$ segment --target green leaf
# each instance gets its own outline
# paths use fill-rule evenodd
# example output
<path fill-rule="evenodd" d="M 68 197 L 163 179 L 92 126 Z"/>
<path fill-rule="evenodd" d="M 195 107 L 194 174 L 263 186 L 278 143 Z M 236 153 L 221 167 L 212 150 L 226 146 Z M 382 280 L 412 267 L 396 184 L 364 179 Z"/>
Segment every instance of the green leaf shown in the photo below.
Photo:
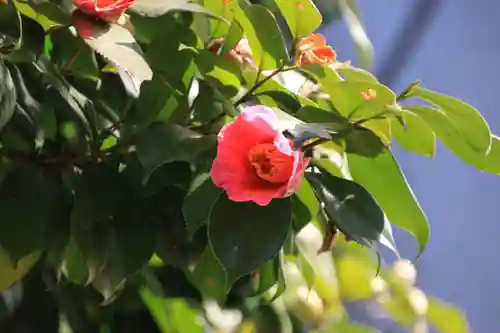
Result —
<path fill-rule="evenodd" d="M 465 314 L 458 309 L 448 304 L 433 298 L 428 298 L 428 309 L 426 315 L 427 319 L 437 332 L 442 333 L 469 333 L 470 329 Z"/>
<path fill-rule="evenodd" d="M 3 60 L 0 56 L 0 129 L 2 129 L 9 121 L 12 117 L 15 109 L 17 96 L 16 95 L 16 91 L 13 79 L 8 68 Z"/>
<path fill-rule="evenodd" d="M 313 139 L 324 139 L 329 140 L 332 138 L 330 134 L 322 124 L 314 124 L 310 123 L 308 124 L 304 123 L 300 123 L 287 130 L 293 136 L 293 145 L 294 149 L 301 149 L 308 142 Z"/>
<path fill-rule="evenodd" d="M 89 276 L 89 272 L 86 264 L 84 255 L 78 246 L 74 237 L 71 237 L 70 240 L 65 249 L 63 257 L 61 264 L 61 271 L 65 276 L 67 280 L 73 283 L 78 284 L 84 284 L 88 280 Z"/>
<path fill-rule="evenodd" d="M 317 107 L 317 104 L 311 100 L 295 94 L 291 92 L 286 88 L 275 80 L 271 79 L 262 84 L 255 92 L 254 94 L 260 102 L 270 107 L 276 106 L 293 114 L 301 106 L 308 105 Z M 258 80 L 257 73 L 253 71 L 248 70 L 243 72 L 246 83 L 246 88 L 251 89 Z M 289 111 L 284 107 L 282 107 L 283 101 L 287 101 L 286 105 L 292 105 Z"/>
<path fill-rule="evenodd" d="M 68 115 L 77 119 L 91 137 L 94 137 L 95 133 L 91 126 L 91 121 L 93 118 L 95 110 L 91 101 L 66 81 L 62 75 L 57 70 L 47 57 L 41 57 L 34 65 L 35 69 L 41 73 L 46 81 L 56 90 L 60 98 L 65 103 L 65 107 L 63 109 Z"/>
<path fill-rule="evenodd" d="M 423 99 L 437 106 L 450 120 L 463 137 L 472 150 L 476 152 L 485 154 L 489 151 L 491 144 L 491 135 L 489 127 L 485 120 L 475 108 L 468 104 L 455 98 L 426 89 L 419 86 L 415 86 L 410 90 L 409 95 Z"/>
<path fill-rule="evenodd" d="M 50 34 L 53 46 L 50 52 L 51 58 L 52 61 L 65 71 L 68 71 L 82 77 L 91 78 L 97 78 L 99 74 L 98 64 L 92 50 L 82 39 L 75 36 L 69 28 L 58 28 Z"/>
<path fill-rule="evenodd" d="M 319 203 L 317 200 L 310 183 L 305 179 L 303 179 L 299 187 L 292 197 L 293 225 L 295 231 L 297 232 L 310 222 L 314 218 L 315 218 L 319 211 Z"/>
<path fill-rule="evenodd" d="M 21 38 L 18 45 L 14 51 L 7 56 L 7 60 L 14 62 L 29 62 L 36 61 L 43 52 L 44 51 L 45 35 L 44 30 L 37 21 L 23 15 L 20 15 L 21 23 Z"/>
<path fill-rule="evenodd" d="M 381 114 L 390 105 L 394 104 L 396 100 L 396 95 L 387 87 L 378 83 L 367 81 L 353 81 L 349 80 L 345 81 L 341 80 L 340 76 L 332 69 L 326 66 L 313 65 L 304 66 L 303 70 L 314 76 L 318 81 L 323 91 L 329 95 L 332 102 L 339 114 L 343 116 L 348 117 L 352 120 L 356 120 L 367 119 Z M 376 97 L 368 101 L 363 98 L 362 94 L 367 92 L 372 89 Z"/>
<path fill-rule="evenodd" d="M 316 282 L 316 274 L 312 265 L 308 258 L 304 255 L 305 254 L 301 252 L 296 256 L 297 265 L 303 276 L 307 284 L 309 289 L 311 289 L 315 286 Z"/>
<path fill-rule="evenodd" d="M 436 147 L 435 138 L 435 134 L 423 119 L 412 112 L 408 110 L 403 110 L 402 115 L 401 115 L 406 128 L 397 120 L 392 120 L 391 127 L 392 134 L 398 143 L 400 145 L 405 149 L 413 153 L 419 154 L 430 157 L 434 156 Z"/>
<path fill-rule="evenodd" d="M 350 173 L 354 181 L 363 186 L 376 200 L 392 223 L 412 234 L 418 242 L 420 255 L 425 248 L 429 238 L 429 226 L 425 216 L 391 151 L 381 143 L 379 138 L 369 131 L 356 131 L 347 137 L 347 159 Z"/>
<path fill-rule="evenodd" d="M 371 286 L 371 282 L 376 275 L 376 269 L 372 265 L 368 264 L 366 260 L 357 256 L 347 254 L 335 259 L 335 269 L 336 269 L 340 295 L 344 301 L 354 301 L 367 300 L 373 296 L 373 290 Z"/>
<path fill-rule="evenodd" d="M 186 300 L 172 298 L 166 299 L 158 297 L 149 287 L 143 286 L 139 291 L 139 295 L 146 306 L 149 310 L 161 333 L 181 332 L 204 333 L 203 328 L 200 323 L 197 311 L 191 307 Z"/>
<path fill-rule="evenodd" d="M 184 200 L 183 207 L 183 212 L 189 237 L 193 236 L 200 226 L 208 221 L 210 213 L 217 200 L 223 191 L 214 185 L 209 173 L 203 173 L 194 178 L 188 194 Z"/>
<path fill-rule="evenodd" d="M 319 123 L 328 129 L 332 131 L 337 132 L 350 129 L 351 125 L 347 119 L 341 116 L 336 113 L 332 112 L 319 108 L 311 106 L 304 106 L 297 111 L 294 116 L 306 122 L 311 123 Z"/>
<path fill-rule="evenodd" d="M 227 33 L 225 37 L 224 36 L 224 41 L 220 50 L 218 53 L 221 57 L 225 55 L 231 50 L 236 47 L 239 42 L 243 37 L 244 33 L 243 29 L 237 20 L 232 20 Z"/>
<path fill-rule="evenodd" d="M 243 28 L 250 45 L 257 66 L 261 69 L 275 69 L 279 67 L 290 60 L 285 47 L 283 38 L 275 18 L 273 14 L 267 9 L 260 5 L 253 5 L 246 3 L 246 0 L 241 0 L 240 4 L 241 8 L 235 8 L 235 17 Z"/>
<path fill-rule="evenodd" d="M 316 7 L 313 1 L 309 0 L 274 0 L 275 4 L 277 5 L 285 19 L 294 38 L 297 39 L 313 33 L 322 23 L 322 17 L 320 12 Z"/>
<path fill-rule="evenodd" d="M 93 49 L 102 56 L 114 66 L 124 70 L 133 77 L 133 79 L 140 83 L 144 81 L 151 80 L 153 76 L 153 72 L 144 58 L 143 53 L 133 36 L 127 29 L 115 24 L 110 25 L 95 21 L 91 23 L 92 30 L 88 32 L 89 36 L 82 39 Z"/>
<path fill-rule="evenodd" d="M 71 215 L 71 225 L 81 228 L 92 226 L 94 223 L 106 221 L 114 215 L 119 210 L 124 198 L 123 189 L 118 171 L 118 165 L 101 163 L 89 167 L 83 170 L 83 174 L 77 182 L 73 207 Z"/>
<path fill-rule="evenodd" d="M 212 210 L 208 226 L 209 241 L 217 257 L 225 268 L 228 275 L 228 287 L 238 278 L 252 271 L 265 262 L 275 258 L 283 244 L 291 226 L 292 208 L 290 199 L 276 199 L 266 206 L 259 206 L 253 203 L 238 203 L 230 201 L 226 195 L 221 195 Z"/>
<path fill-rule="evenodd" d="M 226 279 L 227 281 L 226 273 L 223 267 L 216 257 L 210 246 L 207 246 L 199 261 L 198 261 L 193 269 L 189 269 L 186 274 L 188 278 L 196 287 L 200 292 L 204 300 L 212 299 L 216 300 L 219 304 L 223 304 L 226 298 L 227 284 Z"/>
<path fill-rule="evenodd" d="M 332 222 L 345 234 L 357 241 L 363 244 L 373 241 L 379 242 L 382 233 L 384 229 L 384 213 L 373 197 L 361 186 L 352 181 L 333 176 L 323 171 L 319 174 L 307 174 L 306 177 L 311 183 L 320 200 L 325 203 L 325 209 Z"/>
<path fill-rule="evenodd" d="M 214 0 L 200 0 L 199 2 L 206 8 L 216 15 L 225 18 L 227 22 L 234 22 L 234 13 L 235 9 L 239 7 L 238 0 L 230 0 L 226 1 Z M 211 37 L 216 38 L 223 37 L 227 35 L 229 31 L 230 27 L 225 22 L 218 20 L 211 20 L 210 23 Z"/>
<path fill-rule="evenodd" d="M 381 332 L 373 328 L 365 326 L 364 325 L 353 322 L 345 322 L 338 324 L 334 324 L 325 328 L 323 328 L 317 332 L 315 333 L 379 333 Z"/>
<path fill-rule="evenodd" d="M 475 152 L 466 141 L 462 134 L 446 114 L 427 106 L 413 106 L 405 106 L 405 109 L 410 111 L 425 121 L 430 128 L 434 131 L 436 136 L 443 142 L 445 146 L 453 152 L 457 156 L 470 165 L 480 170 L 495 174 L 500 174 L 500 140 L 498 136 L 492 136 L 492 142 L 490 150 L 486 156 L 482 153 Z"/>
<path fill-rule="evenodd" d="M 341 66 L 337 70 L 340 75 L 345 79 L 349 81 L 358 81 L 375 83 L 379 83 L 378 79 L 375 76 L 369 72 L 363 69 L 351 66 Z"/>
<path fill-rule="evenodd" d="M 191 161 L 198 154 L 205 150 L 209 149 L 215 145 L 215 136 L 203 136 L 186 128 L 170 123 L 155 123 L 147 129 L 139 134 L 137 141 L 137 153 L 140 161 L 144 169 L 144 181 L 147 181 L 155 169 L 166 163 L 177 161 Z"/>
<path fill-rule="evenodd" d="M 12 170 L 5 178 L 0 188 L 0 214 L 2 218 L 0 224 L 0 242 L 3 249 L 8 252 L 14 262 L 23 256 L 44 247 L 46 241 L 44 238 L 45 232 L 50 225 L 60 219 L 66 209 L 62 195 L 61 181 L 56 174 L 42 168 L 31 165 L 27 165 Z"/>
<path fill-rule="evenodd" d="M 174 11 L 188 12 L 201 13 L 224 21 L 224 18 L 218 16 L 210 11 L 210 10 L 191 1 L 185 0 L 171 0 L 167 1 L 149 0 L 136 0 L 131 8 L 130 7 L 131 11 L 135 12 L 142 16 L 149 17 L 153 17 L 151 18 L 162 16 L 169 12 Z"/>
<path fill-rule="evenodd" d="M 253 286 L 255 295 L 261 295 L 267 291 L 276 284 L 277 284 L 280 278 L 281 272 L 279 256 L 278 256 L 272 260 L 266 262 L 259 267 L 253 274 L 252 278 L 253 282 Z"/>
<path fill-rule="evenodd" d="M 6 251 L 0 250 L 0 291 L 4 291 L 12 287 L 15 283 L 23 278 L 37 262 L 40 257 L 40 252 L 37 251 L 23 256 L 16 261 L 12 261 L 10 257 Z"/>
<path fill-rule="evenodd" d="M 199 228 L 198 232 L 189 238 L 182 210 L 182 206 L 186 191 L 177 187 L 167 187 L 153 197 L 149 198 L 146 203 L 146 207 L 148 223 L 154 224 L 156 240 L 156 252 L 166 264 L 183 269 L 188 268 L 199 260 L 207 244 L 206 227 Z"/>

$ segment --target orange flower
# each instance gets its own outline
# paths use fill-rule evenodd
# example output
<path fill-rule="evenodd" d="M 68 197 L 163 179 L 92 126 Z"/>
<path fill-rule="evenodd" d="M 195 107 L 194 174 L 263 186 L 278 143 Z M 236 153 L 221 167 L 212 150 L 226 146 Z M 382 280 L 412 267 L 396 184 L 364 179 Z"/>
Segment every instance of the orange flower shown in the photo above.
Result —
<path fill-rule="evenodd" d="M 336 55 L 335 51 L 331 47 L 327 45 L 326 40 L 321 34 L 312 34 L 308 36 L 303 38 L 297 43 L 296 48 L 295 62 L 300 66 L 311 64 L 329 64 L 333 63 L 336 59 Z"/>

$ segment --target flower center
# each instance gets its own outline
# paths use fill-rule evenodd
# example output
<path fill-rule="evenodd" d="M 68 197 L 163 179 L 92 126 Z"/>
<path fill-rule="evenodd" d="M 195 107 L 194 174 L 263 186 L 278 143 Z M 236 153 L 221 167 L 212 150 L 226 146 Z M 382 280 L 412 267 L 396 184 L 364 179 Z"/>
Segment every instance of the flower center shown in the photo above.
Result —
<path fill-rule="evenodd" d="M 251 148 L 248 152 L 248 159 L 255 171 L 258 177 L 272 183 L 284 183 L 288 181 L 292 172 L 293 164 L 293 158 L 282 153 L 271 143 L 262 143 L 264 144 L 259 144 Z"/>

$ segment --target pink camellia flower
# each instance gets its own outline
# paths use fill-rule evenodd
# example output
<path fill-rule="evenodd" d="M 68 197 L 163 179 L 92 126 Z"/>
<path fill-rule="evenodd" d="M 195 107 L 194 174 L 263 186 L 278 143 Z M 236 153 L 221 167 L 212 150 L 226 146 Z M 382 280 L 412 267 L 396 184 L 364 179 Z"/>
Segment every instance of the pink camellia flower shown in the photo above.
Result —
<path fill-rule="evenodd" d="M 252 201 L 262 206 L 268 205 L 273 198 L 281 198 L 289 196 L 297 189 L 303 172 L 310 159 L 304 159 L 303 153 L 298 150 L 293 150 L 292 142 L 282 134 L 277 117 L 271 109 L 260 105 L 245 108 L 241 114 L 232 122 L 226 125 L 219 133 L 218 140 L 217 156 L 213 163 L 211 170 L 211 176 L 215 185 L 225 190 L 230 200 L 238 202 Z"/>
<path fill-rule="evenodd" d="M 73 0 L 73 4 L 84 13 L 91 16 L 96 17 L 109 22 L 114 22 L 118 20 L 124 12 L 134 4 L 135 0 Z"/>

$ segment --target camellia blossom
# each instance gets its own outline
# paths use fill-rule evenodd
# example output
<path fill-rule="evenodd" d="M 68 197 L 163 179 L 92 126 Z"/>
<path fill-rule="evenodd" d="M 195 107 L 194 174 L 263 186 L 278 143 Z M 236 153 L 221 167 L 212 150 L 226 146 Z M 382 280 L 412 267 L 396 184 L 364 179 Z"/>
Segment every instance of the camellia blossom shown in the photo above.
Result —
<path fill-rule="evenodd" d="M 320 34 L 312 34 L 308 36 L 303 38 L 297 43 L 296 48 L 296 52 L 295 59 L 296 63 L 300 66 L 311 64 L 330 64 L 336 61 L 336 54 L 332 47 L 328 46 L 324 37 Z"/>
<path fill-rule="evenodd" d="M 109 22 L 114 22 L 118 20 L 124 12 L 134 4 L 135 0 L 73 0 L 73 4 L 84 13 L 91 16 L 96 17 Z"/>
<path fill-rule="evenodd" d="M 225 56 L 225 58 L 236 62 L 241 66 L 253 66 L 254 64 L 253 55 L 247 39 L 243 37 L 236 45 L 235 47 L 228 52 Z M 224 42 L 224 38 L 219 38 L 212 41 L 208 46 L 208 50 L 216 54 L 222 46 Z"/>
<path fill-rule="evenodd" d="M 291 141 L 283 135 L 277 116 L 271 109 L 260 105 L 245 108 L 241 114 L 232 122 L 223 127 L 218 136 L 217 156 L 212 165 L 211 176 L 215 185 L 225 190 L 230 200 L 238 202 L 252 201 L 262 206 L 268 205 L 273 198 L 283 198 L 291 195 L 298 188 L 304 170 L 310 160 L 304 158 L 302 151 L 294 150 Z"/>

